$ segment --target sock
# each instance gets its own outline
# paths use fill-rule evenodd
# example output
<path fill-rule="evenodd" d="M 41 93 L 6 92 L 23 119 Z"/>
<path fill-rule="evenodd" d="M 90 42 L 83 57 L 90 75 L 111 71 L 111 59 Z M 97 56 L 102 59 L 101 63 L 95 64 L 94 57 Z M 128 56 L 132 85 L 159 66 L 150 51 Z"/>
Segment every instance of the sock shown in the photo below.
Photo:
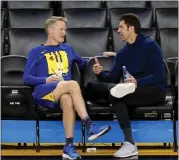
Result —
<path fill-rule="evenodd" d="M 86 117 L 82 120 L 86 126 L 88 131 L 89 131 L 90 127 L 90 126 L 92 122 L 89 116 Z"/>
<path fill-rule="evenodd" d="M 129 142 L 134 145 L 135 145 L 135 143 L 132 137 L 132 132 L 131 128 L 127 128 L 123 129 L 123 132 L 125 137 L 125 141 Z"/>
<path fill-rule="evenodd" d="M 66 138 L 66 145 L 73 144 L 73 137 L 69 138 Z"/>

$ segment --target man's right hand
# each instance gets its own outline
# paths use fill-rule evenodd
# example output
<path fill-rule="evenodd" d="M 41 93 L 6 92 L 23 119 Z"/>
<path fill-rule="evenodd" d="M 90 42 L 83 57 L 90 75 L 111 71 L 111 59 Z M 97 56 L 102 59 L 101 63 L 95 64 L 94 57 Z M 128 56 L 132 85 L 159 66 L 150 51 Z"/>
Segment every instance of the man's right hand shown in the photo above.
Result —
<path fill-rule="evenodd" d="M 93 66 L 93 70 L 96 75 L 99 75 L 103 70 L 103 66 L 100 65 L 98 59 L 95 57 L 94 56 L 95 60 L 95 64 Z"/>
<path fill-rule="evenodd" d="M 47 78 L 46 79 L 46 83 L 55 82 L 53 81 L 58 81 L 58 76 L 54 74 L 55 75 L 52 75 Z"/>

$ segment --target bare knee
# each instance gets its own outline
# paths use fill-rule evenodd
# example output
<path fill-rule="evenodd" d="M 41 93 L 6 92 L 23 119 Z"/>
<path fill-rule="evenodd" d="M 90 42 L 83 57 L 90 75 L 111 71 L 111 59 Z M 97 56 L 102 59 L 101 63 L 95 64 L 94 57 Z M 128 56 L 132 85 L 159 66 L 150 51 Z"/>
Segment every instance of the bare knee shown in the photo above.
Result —
<path fill-rule="evenodd" d="M 75 81 L 72 80 L 68 81 L 62 81 L 58 83 L 56 88 L 59 89 L 63 88 L 62 87 L 66 89 L 67 88 L 73 88 L 78 89 L 79 88 L 79 84 Z"/>
<path fill-rule="evenodd" d="M 75 81 L 71 80 L 73 81 L 69 81 L 69 86 L 71 91 L 74 92 L 80 92 L 80 88 L 79 84 Z"/>
<path fill-rule="evenodd" d="M 58 95 L 56 96 L 57 98 L 60 97 L 61 99 L 61 95 L 66 94 L 74 94 L 72 93 L 76 92 L 74 93 L 79 92 L 77 93 L 81 92 L 79 85 L 76 81 L 70 80 L 72 81 L 62 81 L 58 83 L 56 88 L 54 92 L 54 95 Z"/>

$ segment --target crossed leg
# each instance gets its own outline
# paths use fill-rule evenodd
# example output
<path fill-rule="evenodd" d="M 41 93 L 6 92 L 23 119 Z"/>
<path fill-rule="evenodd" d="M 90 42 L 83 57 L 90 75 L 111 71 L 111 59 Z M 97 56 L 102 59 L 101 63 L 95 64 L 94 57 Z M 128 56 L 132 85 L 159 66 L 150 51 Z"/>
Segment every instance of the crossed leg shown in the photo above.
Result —
<path fill-rule="evenodd" d="M 62 100 L 61 99 L 64 94 L 69 94 L 68 98 L 64 98 L 67 99 L 71 99 L 68 101 L 72 101 L 72 103 L 74 107 L 74 108 L 78 114 L 81 119 L 83 119 L 88 116 L 86 109 L 85 103 L 82 96 L 80 87 L 79 86 L 77 82 L 75 81 L 63 81 L 59 82 L 57 86 L 53 92 L 53 95 L 56 101 Z M 63 104 L 64 104 L 63 108 L 63 110 L 65 106 L 66 108 L 66 102 L 65 104 L 66 100 Z M 69 98 L 70 97 L 72 98 Z"/>
<path fill-rule="evenodd" d="M 76 81 L 62 81 L 57 84 L 57 85 L 53 92 L 53 94 L 55 101 L 60 101 L 61 106 L 63 111 L 63 122 L 65 130 L 66 138 L 66 145 L 63 150 L 63 154 L 62 157 L 64 158 L 75 159 L 80 156 L 75 150 L 73 146 L 74 124 L 75 126 L 75 110 L 79 116 L 83 121 L 87 127 L 89 140 L 92 140 L 106 133 L 110 130 L 110 126 L 105 126 L 97 127 L 93 124 L 92 124 L 91 120 L 88 115 L 86 108 L 85 103 L 82 96 L 80 87 Z"/>

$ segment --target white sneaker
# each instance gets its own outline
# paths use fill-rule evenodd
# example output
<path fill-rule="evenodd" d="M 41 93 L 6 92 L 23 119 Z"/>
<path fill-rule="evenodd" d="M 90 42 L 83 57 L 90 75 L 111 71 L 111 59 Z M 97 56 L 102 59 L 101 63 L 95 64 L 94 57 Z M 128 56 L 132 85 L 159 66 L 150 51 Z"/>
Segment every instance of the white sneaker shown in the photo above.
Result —
<path fill-rule="evenodd" d="M 129 142 L 124 142 L 120 149 L 115 153 L 114 154 L 113 156 L 116 157 L 120 158 L 124 158 L 133 156 L 137 156 L 138 154 L 137 146 L 132 144 Z"/>
<path fill-rule="evenodd" d="M 121 98 L 128 94 L 129 94 L 134 92 L 136 87 L 134 83 L 120 83 L 118 84 L 110 90 L 111 95 L 117 98 Z"/>

